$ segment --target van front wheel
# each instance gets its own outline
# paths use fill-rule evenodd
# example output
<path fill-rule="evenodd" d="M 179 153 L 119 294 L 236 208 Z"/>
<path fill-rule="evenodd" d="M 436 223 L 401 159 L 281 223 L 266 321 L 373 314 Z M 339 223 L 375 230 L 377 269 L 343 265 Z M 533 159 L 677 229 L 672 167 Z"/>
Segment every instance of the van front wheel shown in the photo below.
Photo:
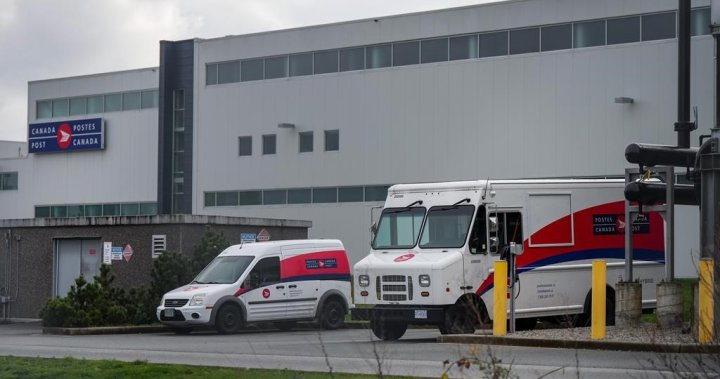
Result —
<path fill-rule="evenodd" d="M 236 305 L 228 304 L 221 307 L 216 317 L 215 326 L 219 333 L 224 334 L 233 334 L 238 331 L 242 323 L 242 317 L 241 310 Z"/>
<path fill-rule="evenodd" d="M 329 300 L 323 307 L 320 318 L 321 325 L 324 329 L 333 330 L 337 329 L 343 326 L 344 322 L 345 312 L 344 306 L 335 300 Z"/>

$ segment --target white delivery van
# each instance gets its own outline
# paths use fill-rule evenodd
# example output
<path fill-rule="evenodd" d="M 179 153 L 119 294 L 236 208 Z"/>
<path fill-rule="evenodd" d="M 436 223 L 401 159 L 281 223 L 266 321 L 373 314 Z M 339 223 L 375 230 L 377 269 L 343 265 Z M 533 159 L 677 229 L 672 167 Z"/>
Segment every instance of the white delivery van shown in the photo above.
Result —
<path fill-rule="evenodd" d="M 642 283 L 642 305 L 646 310 L 655 306 L 655 285 L 664 277 L 664 222 L 658 213 L 641 214 L 633 224 L 625 223 L 624 180 L 585 180 L 549 179 L 545 180 L 489 180 L 395 185 L 389 188 L 387 198 L 375 230 L 370 254 L 354 266 L 354 304 L 373 307 L 357 307 L 352 310 L 353 318 L 370 320 L 374 334 L 385 341 L 400 338 L 410 323 L 436 325 L 442 333 L 472 333 L 477 324 L 490 321 L 493 314 L 493 298 L 494 262 L 502 258 L 511 243 L 522 246 L 522 255 L 517 256 L 516 324 L 520 328 L 532 328 L 537 318 L 569 315 L 580 323 L 586 323 L 590 315 L 591 264 L 596 258 L 607 261 L 607 320 L 613 323 L 615 302 L 614 287 L 624 276 L 624 229 L 631 226 L 634 236 L 634 278 Z"/>
<path fill-rule="evenodd" d="M 282 240 L 230 246 L 220 254 L 187 285 L 165 293 L 157 310 L 158 319 L 179 334 L 190 333 L 194 327 L 205 325 L 213 326 L 222 334 L 234 333 L 246 323 L 271 321 L 283 331 L 292 328 L 297 321 L 318 320 L 325 329 L 337 329 L 343 325 L 345 316 L 350 310 L 350 277 L 349 264 L 343 244 L 338 240 Z"/>

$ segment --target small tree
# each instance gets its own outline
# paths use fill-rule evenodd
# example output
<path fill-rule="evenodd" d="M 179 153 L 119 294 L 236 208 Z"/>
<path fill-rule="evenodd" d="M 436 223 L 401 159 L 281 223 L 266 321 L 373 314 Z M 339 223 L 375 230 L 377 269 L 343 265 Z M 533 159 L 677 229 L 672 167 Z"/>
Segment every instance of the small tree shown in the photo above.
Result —
<path fill-rule="evenodd" d="M 211 261 L 221 252 L 230 245 L 221 232 L 214 232 L 208 225 L 199 245 L 194 247 L 192 264 L 193 274 L 197 274 Z"/>

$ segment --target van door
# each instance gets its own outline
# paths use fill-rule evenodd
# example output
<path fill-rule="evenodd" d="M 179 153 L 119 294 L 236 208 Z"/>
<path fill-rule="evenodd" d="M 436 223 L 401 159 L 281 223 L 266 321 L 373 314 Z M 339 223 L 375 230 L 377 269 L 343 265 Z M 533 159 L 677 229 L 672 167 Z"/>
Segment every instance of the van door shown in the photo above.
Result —
<path fill-rule="evenodd" d="M 286 285 L 280 281 L 280 256 L 270 256 L 261 259 L 257 262 L 243 282 L 243 287 L 248 291 L 241 296 L 244 300 L 247 308 L 247 322 L 282 319 L 285 318 L 286 308 Z"/>
<path fill-rule="evenodd" d="M 299 249 L 287 248 L 282 248 L 284 259 L 282 263 L 281 272 L 284 284 L 287 286 L 287 307 L 286 311 L 289 318 L 297 319 L 310 318 L 314 317 L 318 301 L 318 297 L 324 292 L 320 289 L 321 282 L 318 277 L 318 272 L 321 267 L 325 265 L 325 260 L 312 253 L 316 252 L 317 248 L 303 248 Z"/>

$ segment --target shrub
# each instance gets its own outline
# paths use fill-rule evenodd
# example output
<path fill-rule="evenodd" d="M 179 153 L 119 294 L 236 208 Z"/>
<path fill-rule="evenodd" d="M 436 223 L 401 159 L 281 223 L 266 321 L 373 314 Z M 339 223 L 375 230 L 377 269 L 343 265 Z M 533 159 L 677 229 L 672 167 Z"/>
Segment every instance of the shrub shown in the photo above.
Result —
<path fill-rule="evenodd" d="M 214 231 L 208 226 L 205 230 L 204 234 L 199 245 L 195 246 L 193 252 L 192 266 L 193 274 L 197 274 L 221 252 L 230 245 L 221 231 L 220 233 Z"/>

